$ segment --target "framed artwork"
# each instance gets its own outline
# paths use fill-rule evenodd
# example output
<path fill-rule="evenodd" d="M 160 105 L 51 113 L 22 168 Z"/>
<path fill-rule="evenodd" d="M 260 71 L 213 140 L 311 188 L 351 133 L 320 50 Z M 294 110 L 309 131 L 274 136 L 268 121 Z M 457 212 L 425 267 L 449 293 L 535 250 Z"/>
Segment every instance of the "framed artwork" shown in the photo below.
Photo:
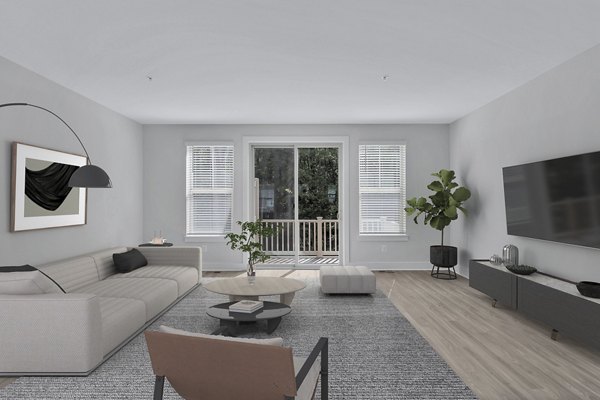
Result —
<path fill-rule="evenodd" d="M 77 168 L 86 164 L 86 158 L 82 156 L 14 142 L 12 146 L 12 178 L 11 201 L 11 232 L 86 224 L 87 214 L 87 188 L 72 188 L 68 186 L 69 179 Z"/>

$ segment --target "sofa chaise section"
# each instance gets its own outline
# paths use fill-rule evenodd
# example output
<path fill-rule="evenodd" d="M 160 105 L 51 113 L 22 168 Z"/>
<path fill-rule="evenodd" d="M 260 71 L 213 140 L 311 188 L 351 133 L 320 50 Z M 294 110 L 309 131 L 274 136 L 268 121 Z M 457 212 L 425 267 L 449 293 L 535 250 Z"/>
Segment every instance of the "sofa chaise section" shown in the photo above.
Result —
<path fill-rule="evenodd" d="M 22 295 L 0 295 L 0 336 L 2 343 L 0 350 L 0 375 L 84 375 L 88 374 L 199 284 L 201 280 L 201 249 L 197 247 L 139 248 L 148 260 L 149 265 L 125 274 L 116 273 L 111 254 L 127 251 L 128 247 L 118 247 L 71 259 L 44 265 L 38 268 L 56 281 L 68 293 L 62 294 Z"/>

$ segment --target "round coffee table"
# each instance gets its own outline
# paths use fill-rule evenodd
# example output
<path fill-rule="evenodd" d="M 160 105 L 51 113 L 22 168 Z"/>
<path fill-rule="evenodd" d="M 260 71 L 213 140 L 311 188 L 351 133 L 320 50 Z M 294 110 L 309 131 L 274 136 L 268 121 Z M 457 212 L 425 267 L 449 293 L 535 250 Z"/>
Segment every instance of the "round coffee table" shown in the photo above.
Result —
<path fill-rule="evenodd" d="M 219 304 L 212 306 L 207 309 L 207 314 L 212 317 L 219 319 L 221 328 L 225 328 L 229 330 L 227 333 L 235 335 L 238 324 L 244 322 L 249 323 L 263 321 L 267 323 L 266 332 L 270 334 L 277 328 L 280 323 L 282 317 L 290 313 L 291 309 L 288 305 L 272 302 L 265 301 L 262 309 L 256 311 L 252 313 L 247 313 L 233 312 L 229 311 L 229 306 L 236 302 L 230 302 Z"/>
<path fill-rule="evenodd" d="M 237 301 L 245 299 L 254 300 L 258 300 L 258 296 L 280 295 L 280 303 L 290 305 L 295 295 L 295 292 L 306 287 L 305 283 L 296 279 L 275 277 L 245 277 L 230 278 L 220 279 L 204 284 L 203 287 L 212 292 L 229 295 L 230 301 Z"/>

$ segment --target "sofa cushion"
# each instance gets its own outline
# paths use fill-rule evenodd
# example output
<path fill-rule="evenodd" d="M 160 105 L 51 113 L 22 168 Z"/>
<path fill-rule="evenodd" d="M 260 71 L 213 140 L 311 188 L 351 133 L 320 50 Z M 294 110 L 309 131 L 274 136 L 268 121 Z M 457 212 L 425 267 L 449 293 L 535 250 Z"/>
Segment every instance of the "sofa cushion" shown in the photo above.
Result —
<path fill-rule="evenodd" d="M 158 328 L 160 332 L 185 336 L 197 337 L 201 338 L 214 339 L 237 342 L 257 344 L 277 346 L 282 347 L 283 345 L 283 339 L 279 337 L 262 339 L 246 338 L 230 337 L 191 332 L 179 329 L 173 328 L 163 325 Z"/>
<path fill-rule="evenodd" d="M 109 249 L 89 254 L 94 259 L 97 269 L 100 281 L 118 272 L 117 271 L 113 259 L 113 253 L 122 253 L 128 251 L 128 248 L 124 247 L 118 247 Z"/>
<path fill-rule="evenodd" d="M 35 268 L 29 265 L 14 267 L 0 267 L 0 294 L 20 295 L 31 294 L 64 293 L 64 291 L 58 284 Z"/>
<path fill-rule="evenodd" d="M 122 253 L 117 253 L 113 254 L 113 260 L 117 271 L 121 273 L 126 273 L 142 267 L 148 264 L 147 260 L 142 253 L 141 253 L 136 249 L 132 249 Z"/>
<path fill-rule="evenodd" d="M 74 292 L 81 287 L 86 286 L 99 281 L 99 278 L 95 263 L 92 257 L 88 256 L 84 256 L 42 265 L 37 268 L 42 271 L 56 281 L 67 293 Z"/>
<path fill-rule="evenodd" d="M 99 297 L 100 308 L 102 324 L 102 347 L 103 355 L 107 354 L 138 330 L 146 321 L 146 311 L 144 302 L 140 300 L 124 298 Z"/>
<path fill-rule="evenodd" d="M 146 309 L 146 321 L 150 320 L 174 302 L 178 296 L 178 290 L 177 283 L 173 280 L 154 278 L 130 278 L 128 279 L 108 279 L 77 289 L 78 293 L 91 293 L 101 297 L 111 297 L 135 299 L 141 300 L 145 303 Z"/>
<path fill-rule="evenodd" d="M 199 273 L 198 269 L 194 267 L 178 266 L 155 266 L 153 265 L 140 268 L 128 273 L 120 274 L 116 274 L 110 277 L 111 279 L 118 278 L 158 278 L 174 280 L 178 286 L 178 296 L 181 296 L 197 284 L 199 283 Z"/>

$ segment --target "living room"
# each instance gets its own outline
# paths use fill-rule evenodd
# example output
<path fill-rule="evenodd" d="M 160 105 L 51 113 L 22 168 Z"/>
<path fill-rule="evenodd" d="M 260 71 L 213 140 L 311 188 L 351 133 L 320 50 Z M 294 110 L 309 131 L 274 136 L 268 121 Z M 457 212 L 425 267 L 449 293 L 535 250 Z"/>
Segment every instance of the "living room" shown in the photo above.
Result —
<path fill-rule="evenodd" d="M 256 277 L 292 278 L 305 284 L 290 301 L 291 309 L 271 335 L 247 325 L 240 337 L 282 337 L 286 346 L 306 357 L 321 336 L 329 337 L 329 397 L 334 398 L 508 398 L 600 398 L 600 352 L 592 345 L 559 329 L 558 341 L 551 338 L 552 326 L 523 314 L 470 286 L 470 260 L 487 260 L 510 243 L 518 248 L 520 263 L 536 267 L 539 272 L 573 282 L 599 282 L 598 249 L 508 234 L 503 168 L 600 151 L 600 97 L 600 29 L 596 24 L 600 6 L 591 1 L 451 2 L 286 3 L 263 1 L 223 4 L 216 2 L 93 2 L 37 1 L 0 3 L 0 103 L 28 103 L 56 113 L 22 106 L 0 108 L 4 166 L 0 181 L 4 191 L 0 235 L 2 266 L 37 266 L 118 248 L 133 248 L 156 237 L 179 247 L 200 249 L 198 287 L 178 291 L 168 305 L 131 328 L 131 342 L 117 341 L 88 376 L 54 376 L 50 370 L 34 374 L 0 374 L 0 398 L 151 398 L 156 383 L 141 327 L 154 332 L 161 325 L 209 334 L 220 325 L 206 310 L 227 298 L 206 288 L 210 283 L 236 277 L 246 279 L 247 257 L 227 244 L 226 233 L 240 231 L 235 222 L 265 218 L 268 199 L 256 187 L 259 149 L 287 149 L 293 206 L 276 218 L 293 222 L 293 251 L 272 252 L 271 262 L 257 266 Z M 111 189 L 86 189 L 84 223 L 45 229 L 14 230 L 14 142 L 64 153 L 84 155 L 110 175 Z M 327 257 L 340 267 L 365 266 L 376 277 L 377 293 L 354 295 L 325 295 L 321 289 L 320 261 L 303 263 L 299 240 L 303 186 L 298 177 L 304 148 L 336 149 L 337 183 L 327 188 L 337 207 L 335 214 L 308 217 L 335 221 L 336 245 Z M 232 146 L 228 228 L 220 233 L 196 231 L 190 220 L 188 150 L 192 147 Z M 429 247 L 440 243 L 440 231 L 414 222 L 404 211 L 406 199 L 430 195 L 431 174 L 444 169 L 456 171 L 456 181 L 472 193 L 463 206 L 468 211 L 444 230 L 444 243 L 459 248 L 455 281 L 432 278 Z M 399 148 L 401 194 L 393 209 L 400 215 L 391 232 L 370 231 L 363 219 L 361 151 L 373 145 Z M 15 313 L 5 305 L 2 323 L 9 333 Z M 13 356 L 37 363 L 25 344 Z M 141 250 L 151 265 L 154 252 L 170 248 Z M 42 332 L 41 321 L 31 321 L 29 327 Z M 178 398 L 167 383 L 165 398 Z M 12 304 L 4 291 L 0 300 Z"/>

